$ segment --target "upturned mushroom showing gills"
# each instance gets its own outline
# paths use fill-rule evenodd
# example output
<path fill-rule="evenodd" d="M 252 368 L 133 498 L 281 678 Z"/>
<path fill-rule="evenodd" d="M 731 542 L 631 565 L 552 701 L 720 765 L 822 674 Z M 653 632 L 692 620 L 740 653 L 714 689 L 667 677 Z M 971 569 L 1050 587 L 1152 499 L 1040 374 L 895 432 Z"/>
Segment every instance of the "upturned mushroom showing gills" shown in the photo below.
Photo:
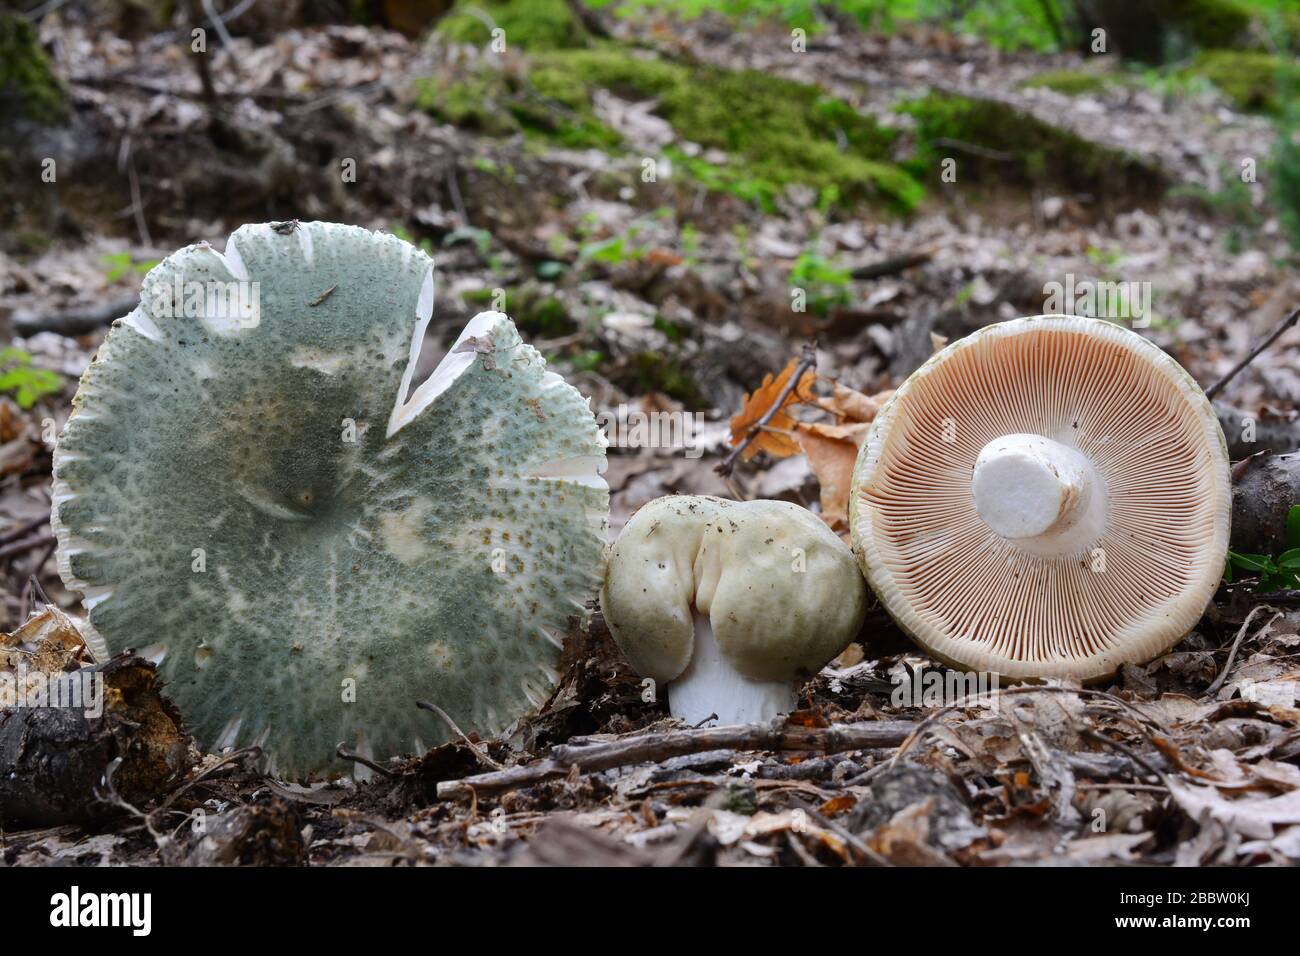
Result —
<path fill-rule="evenodd" d="M 666 690 L 670 713 L 694 725 L 714 714 L 723 725 L 764 720 L 795 709 L 795 681 L 810 678 L 857 635 L 865 615 L 866 587 L 849 549 L 817 516 L 791 503 L 765 500 L 734 502 L 712 497 L 683 495 L 658 498 L 639 509 L 620 533 L 609 558 L 600 604 L 612 634 L 636 671 Z"/>
<path fill-rule="evenodd" d="M 203 243 L 175 252 L 146 276 L 139 308 L 115 324 L 80 386 L 55 456 L 53 511 L 60 571 L 67 585 L 82 592 L 97 653 L 149 647 L 190 729 L 205 747 L 262 744 L 275 771 L 298 778 L 345 765 L 331 761 L 341 741 L 378 760 L 447 739 L 442 723 L 414 706 L 423 697 L 437 704 L 466 731 L 497 732 L 541 701 L 556 675 L 561 637 L 600 586 L 608 505 L 604 446 L 586 399 L 552 372 L 501 313 L 481 313 L 470 322 L 432 375 L 411 392 L 416 361 L 433 306 L 433 261 L 405 241 L 359 228 L 325 223 L 246 225 L 230 236 L 223 254 Z"/>
<path fill-rule="evenodd" d="M 857 459 L 850 505 L 851 539 L 867 579 L 901 627 L 935 656 L 953 665 L 1019 679 L 1058 677 L 1095 680 L 1112 675 L 1122 664 L 1146 662 L 1168 650 L 1193 628 L 1217 588 L 1227 551 L 1231 497 L 1228 457 L 1218 421 L 1203 392 L 1175 360 L 1135 333 L 1104 320 L 1044 315 L 989 326 L 939 352 L 907 380 L 879 413 Z"/>

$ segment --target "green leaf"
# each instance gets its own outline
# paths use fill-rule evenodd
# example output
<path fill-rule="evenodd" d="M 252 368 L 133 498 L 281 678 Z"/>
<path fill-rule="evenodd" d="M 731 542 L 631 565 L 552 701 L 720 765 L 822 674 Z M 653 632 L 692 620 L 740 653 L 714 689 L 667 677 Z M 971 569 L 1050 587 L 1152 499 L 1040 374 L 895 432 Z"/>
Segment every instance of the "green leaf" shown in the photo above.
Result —
<path fill-rule="evenodd" d="M 546 280 L 552 280 L 562 275 L 567 269 L 567 264 L 552 260 L 541 261 L 537 266 L 536 271 L 539 278 Z"/>
<path fill-rule="evenodd" d="M 1238 569 L 1258 573 L 1268 572 L 1273 566 L 1271 556 L 1263 554 L 1242 554 L 1229 550 L 1229 558 Z"/>
<path fill-rule="evenodd" d="M 490 247 L 492 238 L 490 233 L 483 229 L 466 226 L 451 231 L 443 239 L 443 246 L 448 247 L 462 241 L 470 241 L 474 243 L 480 255 L 486 255 Z"/>
<path fill-rule="evenodd" d="M 1268 573 L 1261 576 L 1257 585 L 1254 590 L 1257 593 L 1267 593 L 1293 589 L 1297 584 L 1295 572 L 1281 572 L 1279 573 Z"/>
<path fill-rule="evenodd" d="M 1286 523 L 1286 541 L 1288 549 L 1295 549 L 1300 548 L 1300 504 L 1292 506 L 1289 511 Z"/>
<path fill-rule="evenodd" d="M 0 350 L 0 392 L 12 392 L 21 409 L 29 409 L 43 396 L 60 392 L 63 383 L 60 376 L 52 370 L 32 367 L 32 356 L 20 349 L 11 346 Z"/>
<path fill-rule="evenodd" d="M 111 284 L 115 282 L 131 269 L 131 259 L 128 252 L 104 254 L 103 260 L 110 268 L 106 275 L 106 281 Z"/>
<path fill-rule="evenodd" d="M 1276 563 L 1278 567 L 1284 570 L 1293 571 L 1300 570 L 1300 548 L 1294 548 L 1285 552 L 1277 558 Z"/>

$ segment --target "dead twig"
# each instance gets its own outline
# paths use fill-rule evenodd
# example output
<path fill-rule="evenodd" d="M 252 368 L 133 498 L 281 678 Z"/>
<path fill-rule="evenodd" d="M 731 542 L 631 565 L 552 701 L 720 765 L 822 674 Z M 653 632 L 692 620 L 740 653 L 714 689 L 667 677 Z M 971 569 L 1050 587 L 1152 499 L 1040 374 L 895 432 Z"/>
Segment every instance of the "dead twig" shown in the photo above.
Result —
<path fill-rule="evenodd" d="M 419 700 L 415 702 L 417 707 L 431 712 L 438 716 L 469 748 L 481 762 L 497 771 L 507 771 L 506 767 L 493 759 L 487 752 L 473 742 L 444 710 L 437 705 L 427 700 Z"/>
<path fill-rule="evenodd" d="M 1206 394 L 1211 400 L 1235 377 L 1284 333 L 1300 319 L 1300 307 L 1297 307 L 1257 346 L 1218 381 L 1206 389 Z"/>
<path fill-rule="evenodd" d="M 0 535 L 0 545 L 7 544 L 47 524 L 51 518 L 48 512 L 41 516 L 21 524 Z"/>
<path fill-rule="evenodd" d="M 853 269 L 850 274 L 854 280 L 869 280 L 897 274 L 905 271 L 910 268 L 927 263 L 933 258 L 933 252 L 929 250 L 918 250 L 882 259 Z"/>
<path fill-rule="evenodd" d="M 1270 610 L 1275 611 L 1274 617 L 1262 627 L 1261 631 L 1266 630 L 1283 612 L 1266 604 L 1261 604 L 1252 609 L 1239 629 L 1232 644 L 1228 657 L 1221 671 L 1204 693 L 1204 697 L 1213 697 L 1223 685 L 1232 667 L 1240 646 L 1252 620 L 1262 610 Z"/>
<path fill-rule="evenodd" d="M 160 813 L 167 810 L 182 796 L 194 787 L 208 780 L 225 768 L 246 758 L 259 759 L 263 752 L 261 746 L 253 745 L 248 747 L 235 750 L 225 755 L 210 767 L 201 772 L 168 795 L 154 813 Z"/>
<path fill-rule="evenodd" d="M 754 440 L 784 406 L 787 398 L 792 394 L 806 373 L 815 369 L 817 361 L 816 341 L 807 343 L 802 347 L 800 360 L 786 384 L 781 390 L 769 409 L 751 426 L 744 437 L 721 462 L 714 467 L 715 472 L 725 477 L 730 475 L 736 461 Z"/>
<path fill-rule="evenodd" d="M 912 721 L 881 721 L 836 725 L 825 728 L 792 727 L 781 721 L 639 734 L 620 739 L 553 746 L 549 758 L 529 765 L 438 783 L 437 794 L 440 799 L 486 796 L 564 776 L 572 771 L 591 772 L 717 749 L 784 751 L 805 751 L 829 753 L 899 746 L 918 726 Z"/>
<path fill-rule="evenodd" d="M 55 541 L 54 537 L 48 533 L 44 533 L 17 540 L 0 547 L 0 560 L 23 555 L 34 549 L 48 545 Z"/>
<path fill-rule="evenodd" d="M 48 598 L 39 582 L 38 576 L 53 554 L 57 546 L 57 541 L 51 541 L 38 559 L 36 564 L 31 570 L 27 581 L 23 587 L 20 601 L 29 617 L 35 609 L 35 600 L 38 596 L 44 603 L 49 604 Z"/>
<path fill-rule="evenodd" d="M 15 313 L 12 321 L 15 329 L 20 335 L 29 336 L 45 330 L 68 336 L 80 335 L 110 324 L 116 319 L 126 316 L 138 305 L 140 298 L 138 292 L 128 295 L 76 306 L 46 315 L 26 311 Z M 48 516 L 41 520 L 48 521 Z"/>
<path fill-rule="evenodd" d="M 1065 693 L 1105 700 L 1118 705 L 1132 723 L 1149 737 L 1154 722 L 1131 704 L 1112 694 L 1098 690 L 1055 685 L 1022 685 L 1008 688 L 1001 688 L 987 695 L 985 699 L 1035 693 Z M 981 703 L 981 695 L 975 694 L 972 699 L 964 698 L 933 711 L 917 724 L 916 728 L 900 746 L 889 763 L 896 763 L 916 742 L 928 728 L 944 715 L 964 707 L 975 706 Z M 868 779 L 881 771 L 884 764 L 865 773 L 862 777 Z"/>
<path fill-rule="evenodd" d="M 340 742 L 336 748 L 336 757 L 351 762 L 360 764 L 371 770 L 391 779 L 397 776 L 392 771 L 354 751 L 348 749 L 344 743 Z"/>
<path fill-rule="evenodd" d="M 1116 750 L 1137 765 L 1159 779 L 1168 788 L 1168 777 L 1165 772 L 1155 767 L 1131 748 L 1091 728 L 1085 728 L 1081 735 Z"/>

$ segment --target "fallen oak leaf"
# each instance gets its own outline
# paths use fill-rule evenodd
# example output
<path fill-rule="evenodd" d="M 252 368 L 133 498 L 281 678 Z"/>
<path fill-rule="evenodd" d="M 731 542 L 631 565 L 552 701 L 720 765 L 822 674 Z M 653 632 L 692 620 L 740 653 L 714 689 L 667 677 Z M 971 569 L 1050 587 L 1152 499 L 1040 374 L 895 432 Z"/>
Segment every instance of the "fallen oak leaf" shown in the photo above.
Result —
<path fill-rule="evenodd" d="M 1267 839 L 1272 838 L 1274 826 L 1300 824 L 1300 790 L 1267 799 L 1226 799 L 1214 788 L 1184 782 L 1171 776 L 1166 782 L 1174 799 L 1189 817 L 1201 824 L 1210 818 L 1248 838 Z"/>
<path fill-rule="evenodd" d="M 873 420 L 887 401 L 894 394 L 894 390 L 885 390 L 872 395 L 868 395 L 837 382 L 832 382 L 832 393 L 829 397 L 817 400 L 818 406 L 836 416 L 842 422 L 869 423 Z"/>
<path fill-rule="evenodd" d="M 824 816 L 831 817 L 844 813 L 855 808 L 857 804 L 857 798 L 851 794 L 841 794 L 826 801 L 818 808 L 818 812 Z"/>
<path fill-rule="evenodd" d="M 759 451 L 767 451 L 776 457 L 787 457 L 800 453 L 798 443 L 785 433 L 793 430 L 796 422 L 785 410 L 788 406 L 815 401 L 810 389 L 818 377 L 812 369 L 807 369 L 787 392 L 792 377 L 802 361 L 798 359 L 792 359 L 777 377 L 769 373 L 754 392 L 746 395 L 740 412 L 731 419 L 731 444 L 734 448 L 743 442 L 757 423 L 773 411 L 773 407 L 780 400 L 780 405 L 744 451 L 742 456 L 747 462 Z"/>
<path fill-rule="evenodd" d="M 841 526 L 847 526 L 848 505 L 851 492 L 853 471 L 861 445 L 870 426 L 864 422 L 847 425 L 833 425 L 818 423 L 797 423 L 794 434 L 799 449 L 807 458 L 820 486 L 821 518 L 834 530 Z"/>

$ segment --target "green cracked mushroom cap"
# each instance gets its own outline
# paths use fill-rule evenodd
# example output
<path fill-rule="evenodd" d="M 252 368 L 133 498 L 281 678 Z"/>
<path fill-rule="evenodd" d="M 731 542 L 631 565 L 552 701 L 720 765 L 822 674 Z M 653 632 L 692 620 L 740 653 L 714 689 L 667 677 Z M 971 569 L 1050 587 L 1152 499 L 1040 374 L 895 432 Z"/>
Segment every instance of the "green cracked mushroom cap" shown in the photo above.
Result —
<path fill-rule="evenodd" d="M 560 639 L 600 586 L 608 505 L 604 445 L 587 401 L 553 372 L 500 312 L 474 318 L 430 378 L 406 398 L 433 303 L 432 259 L 395 237 L 337 224 L 245 225 L 230 237 L 224 255 L 204 243 L 175 252 L 145 278 L 140 307 L 115 324 L 80 386 L 55 455 L 53 522 L 63 580 L 84 595 L 92 647 L 99 653 L 150 647 L 193 733 L 209 748 L 262 743 L 276 772 L 300 778 L 329 769 L 340 740 L 380 760 L 448 739 L 441 722 L 413 705 L 425 697 L 442 707 L 466 732 L 496 733 L 539 702 L 556 679 Z"/>

